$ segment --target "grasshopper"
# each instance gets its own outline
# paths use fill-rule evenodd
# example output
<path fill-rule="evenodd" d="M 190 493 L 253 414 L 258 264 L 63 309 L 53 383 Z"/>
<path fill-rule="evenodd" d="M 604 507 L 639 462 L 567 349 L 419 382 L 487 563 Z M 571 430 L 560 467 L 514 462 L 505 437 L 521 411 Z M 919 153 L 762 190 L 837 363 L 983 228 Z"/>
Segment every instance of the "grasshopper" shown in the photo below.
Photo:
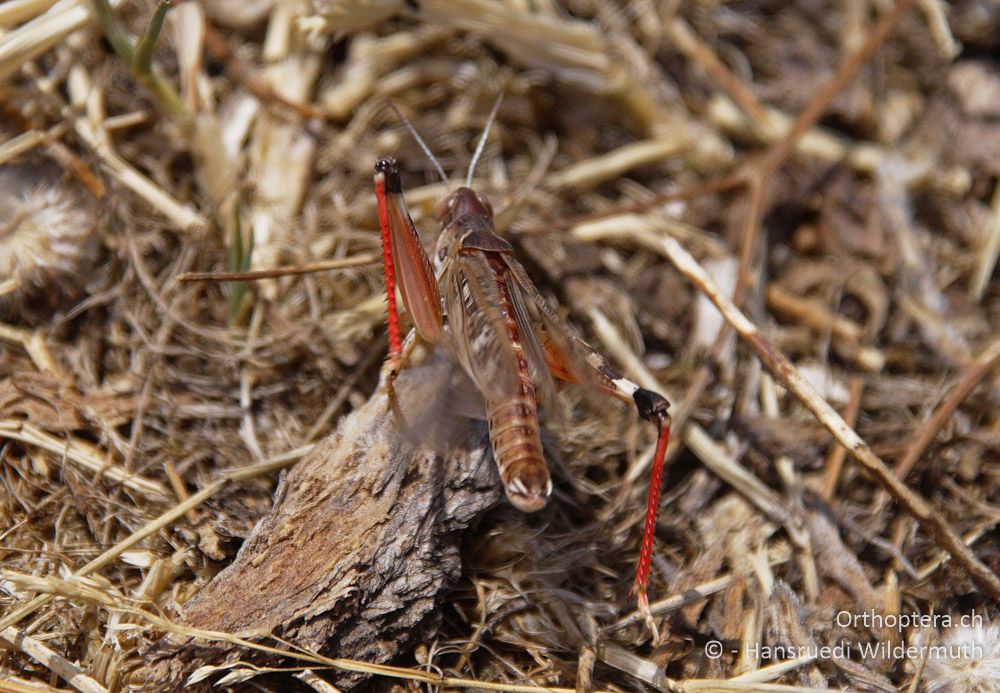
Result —
<path fill-rule="evenodd" d="M 658 437 L 653 462 L 644 531 L 633 590 L 651 628 L 646 591 L 652 559 L 654 534 L 671 421 L 667 399 L 630 381 L 597 352 L 571 332 L 546 301 L 515 256 L 513 246 L 495 232 L 493 207 L 486 197 L 472 189 L 472 175 L 499 106 L 498 100 L 480 139 L 463 185 L 449 194 L 436 207 L 440 230 L 431 260 L 425 252 L 404 201 L 398 164 L 392 157 L 381 158 L 376 162 L 374 180 L 381 232 L 388 311 L 389 352 L 382 375 L 395 411 L 401 416 L 392 390 L 395 379 L 416 339 L 447 349 L 482 396 L 493 452 L 506 495 L 514 506 L 527 513 L 543 508 L 553 488 L 539 436 L 538 399 L 551 402 L 554 392 L 553 377 L 569 382 L 593 386 L 609 396 L 634 404 L 640 416 L 657 427 Z M 396 284 L 414 327 L 404 344 L 396 298 Z M 405 117 L 404 122 L 447 183 L 447 175 Z"/>

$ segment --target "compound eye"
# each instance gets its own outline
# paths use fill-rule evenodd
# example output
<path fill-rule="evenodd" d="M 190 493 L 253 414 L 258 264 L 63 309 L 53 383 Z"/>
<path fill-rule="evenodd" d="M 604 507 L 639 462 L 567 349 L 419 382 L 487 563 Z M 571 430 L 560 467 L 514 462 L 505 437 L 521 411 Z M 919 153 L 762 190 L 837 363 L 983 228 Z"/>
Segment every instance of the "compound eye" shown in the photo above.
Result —
<path fill-rule="evenodd" d="M 494 214 L 492 205 L 488 198 L 482 194 L 476 192 L 477 199 L 480 204 L 486 209 L 491 218 Z"/>
<path fill-rule="evenodd" d="M 438 202 L 436 206 L 435 213 L 437 220 L 440 221 L 444 219 L 453 211 L 456 201 L 453 195 L 449 195 Z"/>

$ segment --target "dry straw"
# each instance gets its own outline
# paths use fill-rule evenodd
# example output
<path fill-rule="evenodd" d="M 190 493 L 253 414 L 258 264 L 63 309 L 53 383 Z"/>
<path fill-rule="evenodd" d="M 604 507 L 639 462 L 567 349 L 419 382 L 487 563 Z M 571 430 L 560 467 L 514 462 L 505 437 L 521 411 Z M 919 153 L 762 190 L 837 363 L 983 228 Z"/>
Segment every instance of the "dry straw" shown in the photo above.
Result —
<path fill-rule="evenodd" d="M 995 625 L 973 632 L 885 632 L 836 624 L 837 611 L 985 613 L 995 622 L 997 546 L 997 281 L 1000 199 L 987 143 L 1000 140 L 996 119 L 944 90 L 987 91 L 990 43 L 973 13 L 933 0 L 823 5 L 787 2 L 775 14 L 717 4 L 451 0 L 177 4 L 157 37 L 152 4 L 27 0 L 0 4 L 0 188 L 17 199 L 0 228 L 0 556 L 0 630 L 8 688 L 25 691 L 62 684 L 84 691 L 187 686 L 346 688 L 377 676 L 407 686 L 513 691 L 630 690 L 643 686 L 665 691 L 990 690 L 972 671 L 995 667 Z M 626 410 L 567 386 L 546 445 L 557 488 L 544 514 L 526 517 L 501 503 L 480 428 L 458 424 L 465 446 L 437 456 L 400 430 L 378 388 L 385 308 L 371 165 L 381 155 L 400 160 L 411 213 L 430 247 L 436 205 L 465 172 L 492 103 L 505 96 L 472 182 L 498 209 L 497 224 L 552 305 L 634 381 L 670 395 L 675 426 L 649 596 L 662 641 L 654 643 L 627 594 L 641 533 L 652 434 Z M 778 663 L 750 655 L 757 644 L 804 647 L 877 638 L 897 643 L 973 641 L 994 647 L 988 658 L 946 663 L 801 655 Z M 432 377 L 436 360 L 416 348 L 408 375 L 422 407 L 468 404 Z M 410 120 L 454 182 L 442 183 L 386 100 Z M 706 642 L 725 644 L 720 660 L 705 655 Z M 423 517 L 403 531 L 391 522 Z"/>

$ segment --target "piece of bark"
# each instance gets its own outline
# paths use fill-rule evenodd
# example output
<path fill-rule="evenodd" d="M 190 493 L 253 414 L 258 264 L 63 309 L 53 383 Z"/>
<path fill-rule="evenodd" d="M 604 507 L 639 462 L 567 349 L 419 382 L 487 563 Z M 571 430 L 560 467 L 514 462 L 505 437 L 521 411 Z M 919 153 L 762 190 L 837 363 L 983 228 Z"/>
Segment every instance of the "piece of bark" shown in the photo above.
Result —
<path fill-rule="evenodd" d="M 459 443 L 444 455 L 432 452 L 403 436 L 381 390 L 280 480 L 273 510 L 253 530 L 234 561 L 184 606 L 189 626 L 231 632 L 277 644 L 263 637 L 269 633 L 323 654 L 378 663 L 390 661 L 406 647 L 427 636 L 437 624 L 441 599 L 461 574 L 460 545 L 463 531 L 500 500 L 500 486 L 483 424 L 470 422 Z M 153 648 L 142 676 L 146 683 L 168 688 L 180 686 L 195 668 L 237 660 L 263 661 L 259 653 L 243 651 L 228 644 L 168 636 Z M 421 381 L 412 371 L 403 371 L 396 387 L 404 393 Z M 335 676 L 337 685 L 348 687 L 361 681 L 358 675 Z"/>

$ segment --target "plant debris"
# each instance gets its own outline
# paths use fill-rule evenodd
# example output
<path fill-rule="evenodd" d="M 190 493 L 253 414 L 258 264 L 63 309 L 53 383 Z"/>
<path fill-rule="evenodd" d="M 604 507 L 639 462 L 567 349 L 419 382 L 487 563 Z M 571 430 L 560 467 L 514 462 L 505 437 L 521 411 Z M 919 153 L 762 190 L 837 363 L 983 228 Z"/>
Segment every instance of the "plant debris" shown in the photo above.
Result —
<path fill-rule="evenodd" d="M 533 5 L 489 0 L 338 0 L 177 3 L 67 0 L 0 4 L 0 602 L 0 676 L 20 688 L 315 690 L 431 687 L 619 691 L 869 690 L 1000 691 L 1000 280 L 1000 177 L 996 7 L 987 1 L 663 3 L 581 0 Z M 536 285 L 583 337 L 641 385 L 669 395 L 674 425 L 649 593 L 659 638 L 654 639 L 630 596 L 655 433 L 626 408 L 572 385 L 541 406 L 552 423 L 542 437 L 556 487 L 545 510 L 524 516 L 503 500 L 483 426 L 461 416 L 440 427 L 445 408 L 469 409 L 450 392 L 432 352 L 401 373 L 401 422 L 379 384 L 385 305 L 372 165 L 383 155 L 400 161 L 408 206 L 429 247 L 437 202 L 461 180 L 497 95 L 505 96 L 474 179 Z M 454 182 L 441 183 L 399 113 L 425 138 Z"/>

